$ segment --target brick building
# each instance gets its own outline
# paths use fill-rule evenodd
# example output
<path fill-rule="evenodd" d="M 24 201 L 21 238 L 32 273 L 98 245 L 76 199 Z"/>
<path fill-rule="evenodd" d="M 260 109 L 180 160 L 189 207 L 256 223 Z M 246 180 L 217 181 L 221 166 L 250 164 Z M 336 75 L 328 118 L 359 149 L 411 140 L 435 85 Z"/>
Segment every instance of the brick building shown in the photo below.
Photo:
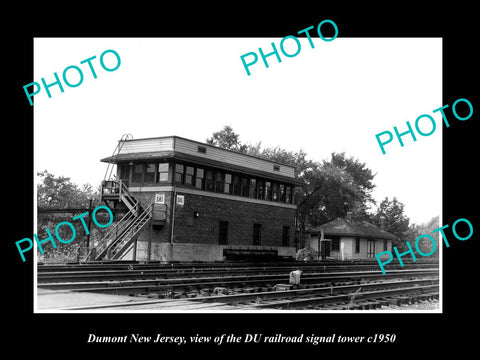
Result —
<path fill-rule="evenodd" d="M 299 183 L 294 179 L 294 167 L 175 136 L 141 139 L 122 139 L 113 155 L 101 161 L 116 165 L 116 177 L 102 183 L 102 200 L 117 213 L 124 214 L 109 230 L 104 239 L 99 241 L 89 256 L 95 259 L 121 259 L 179 261 L 207 261 L 224 260 L 230 256 L 242 254 L 259 255 L 295 256 L 294 237 L 294 220 L 296 207 L 293 203 L 294 187 Z"/>

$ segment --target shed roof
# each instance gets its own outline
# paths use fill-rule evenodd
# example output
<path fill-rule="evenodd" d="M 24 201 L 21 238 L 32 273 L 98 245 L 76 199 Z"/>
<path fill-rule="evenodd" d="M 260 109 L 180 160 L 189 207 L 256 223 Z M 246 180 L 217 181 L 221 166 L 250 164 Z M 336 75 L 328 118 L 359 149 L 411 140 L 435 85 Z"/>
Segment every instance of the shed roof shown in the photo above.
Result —
<path fill-rule="evenodd" d="M 366 221 L 356 220 L 348 220 L 344 218 L 337 218 L 337 219 L 311 229 L 307 231 L 312 234 L 319 233 L 323 229 L 325 236 L 331 235 L 340 236 L 357 236 L 369 238 L 377 238 L 395 240 L 397 237 L 383 229 Z"/>

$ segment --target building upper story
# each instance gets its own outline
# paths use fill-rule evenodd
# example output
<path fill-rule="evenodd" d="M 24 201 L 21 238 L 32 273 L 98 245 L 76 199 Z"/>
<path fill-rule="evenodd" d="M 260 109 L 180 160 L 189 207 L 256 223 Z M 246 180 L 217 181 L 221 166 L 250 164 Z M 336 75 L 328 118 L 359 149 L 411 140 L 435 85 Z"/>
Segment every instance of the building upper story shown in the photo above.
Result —
<path fill-rule="evenodd" d="M 190 188 L 200 191 L 280 203 L 293 204 L 293 195 L 295 187 L 301 183 L 295 179 L 295 167 L 254 156 L 225 149 L 176 136 L 122 140 L 119 144 L 118 152 L 112 156 L 103 159 L 100 161 L 117 164 L 117 177 L 128 185 L 131 191 L 154 191 L 160 187 Z"/>

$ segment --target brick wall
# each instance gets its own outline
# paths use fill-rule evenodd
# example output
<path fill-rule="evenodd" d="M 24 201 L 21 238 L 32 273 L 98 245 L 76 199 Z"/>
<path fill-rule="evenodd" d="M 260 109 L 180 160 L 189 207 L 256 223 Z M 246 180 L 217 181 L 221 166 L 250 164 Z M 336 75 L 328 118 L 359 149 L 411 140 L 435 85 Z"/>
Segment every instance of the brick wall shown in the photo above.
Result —
<path fill-rule="evenodd" d="M 184 194 L 185 201 L 183 206 L 176 206 L 175 213 L 174 242 L 180 242 L 214 244 L 219 244 L 219 227 L 220 221 L 228 221 L 228 245 L 253 245 L 253 223 L 261 224 L 261 246 L 282 246 L 282 226 L 290 226 L 290 243 L 293 247 L 294 219 L 295 209 L 218 198 L 189 194 Z M 198 212 L 199 216 L 194 218 L 194 212 Z"/>
<path fill-rule="evenodd" d="M 228 241 L 227 246 L 242 245 L 242 246 L 253 245 L 253 223 L 261 224 L 261 246 L 282 246 L 282 238 L 283 226 L 290 226 L 290 237 L 289 246 L 294 247 L 294 223 L 295 209 L 269 205 L 191 194 L 185 194 L 178 190 L 177 195 L 184 195 L 184 206 L 176 205 L 175 210 L 173 250 L 166 245 L 170 242 L 171 224 L 171 192 L 165 192 L 165 203 L 167 207 L 167 216 L 165 225 L 149 227 L 138 237 L 137 254 L 137 260 L 146 260 L 148 255 L 148 242 L 151 241 L 151 260 L 166 260 L 195 258 L 201 251 L 205 251 L 209 254 L 199 258 L 214 258 L 218 260 L 224 246 L 219 246 L 219 231 L 220 221 L 228 221 Z M 150 204 L 154 197 L 154 192 L 133 193 L 143 206 Z M 291 249 L 283 248 L 281 252 L 290 254 Z M 196 247 L 196 244 L 205 244 L 205 249 Z M 198 212 L 199 217 L 194 217 L 194 212 Z M 190 251 L 192 256 L 187 255 Z"/>

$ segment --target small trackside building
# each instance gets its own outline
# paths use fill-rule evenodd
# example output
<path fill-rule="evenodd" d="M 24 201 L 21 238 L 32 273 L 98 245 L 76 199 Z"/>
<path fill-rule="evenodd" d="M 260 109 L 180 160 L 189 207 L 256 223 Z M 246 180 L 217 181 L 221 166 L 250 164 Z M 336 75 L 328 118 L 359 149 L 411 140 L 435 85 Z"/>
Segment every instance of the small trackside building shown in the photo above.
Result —
<path fill-rule="evenodd" d="M 320 252 L 321 257 L 341 260 L 360 259 L 375 259 L 375 255 L 384 251 L 392 251 L 392 243 L 397 237 L 383 229 L 372 224 L 366 221 L 352 220 L 350 215 L 345 218 L 340 218 L 308 230 L 307 233 L 311 235 L 308 243 L 309 249 Z M 323 231 L 323 240 L 321 234 Z"/>
<path fill-rule="evenodd" d="M 95 259 L 124 259 L 142 261 L 158 260 L 163 261 L 221 261 L 236 255 L 267 255 L 287 257 L 295 257 L 294 239 L 296 206 L 293 202 L 294 189 L 299 183 L 295 178 L 294 167 L 176 136 L 121 140 L 115 154 L 101 161 L 116 165 L 116 178 L 102 182 L 102 199 L 117 213 L 126 213 L 108 239 L 96 245 Z"/>

